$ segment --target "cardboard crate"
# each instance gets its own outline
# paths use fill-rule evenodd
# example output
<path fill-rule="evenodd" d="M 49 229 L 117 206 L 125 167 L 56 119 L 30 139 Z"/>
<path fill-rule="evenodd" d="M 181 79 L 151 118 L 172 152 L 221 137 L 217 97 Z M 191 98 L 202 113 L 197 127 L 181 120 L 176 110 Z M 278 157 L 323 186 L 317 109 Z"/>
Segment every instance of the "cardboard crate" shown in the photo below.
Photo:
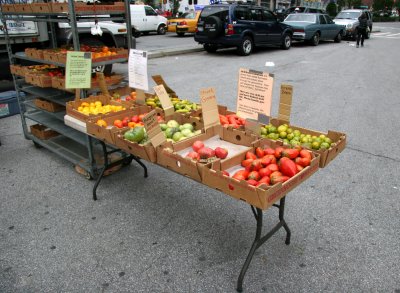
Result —
<path fill-rule="evenodd" d="M 315 150 L 313 148 L 312 151 L 320 155 L 320 168 L 324 168 L 341 152 L 345 149 L 346 143 L 346 134 L 339 132 L 330 130 L 326 133 L 297 126 L 288 123 L 290 127 L 294 130 L 298 129 L 301 133 L 308 134 L 318 136 L 322 134 L 330 138 L 332 141 L 331 147 L 328 149 Z M 286 121 L 274 118 L 269 122 L 273 125 L 277 127 L 282 124 L 287 123 Z"/>
<path fill-rule="evenodd" d="M 35 85 L 36 85 L 43 88 L 52 87 L 52 77 L 45 74 L 39 74 L 38 73 L 37 78 L 35 81 Z"/>
<path fill-rule="evenodd" d="M 241 162 L 245 159 L 245 153 L 236 156 L 228 160 L 215 162 L 208 168 L 204 170 L 202 183 L 210 187 L 218 190 L 232 197 L 245 202 L 255 207 L 266 210 L 283 197 L 290 191 L 304 181 L 319 169 L 319 155 L 310 151 L 313 157 L 310 166 L 305 168 L 287 181 L 283 183 L 278 183 L 272 186 L 256 187 L 250 185 L 244 180 L 239 181 L 239 180 L 223 175 L 222 171 L 232 169 L 245 169 L 241 166 Z M 253 152 L 257 146 L 266 146 L 274 148 L 282 145 L 282 143 L 277 141 L 261 140 L 254 145 Z"/>
<path fill-rule="evenodd" d="M 145 114 L 151 111 L 151 108 L 147 106 L 141 106 L 129 110 L 122 113 L 116 112 L 112 115 L 107 117 L 101 117 L 101 115 L 88 119 L 86 124 L 87 128 L 87 133 L 97 138 L 98 139 L 114 145 L 116 145 L 116 140 L 115 136 L 122 131 L 125 131 L 129 129 L 128 127 L 120 128 L 113 126 L 113 122 L 117 119 L 121 120 L 125 117 L 130 117 L 136 115 Z M 101 127 L 95 123 L 100 119 L 105 120 L 108 126 L 106 127 Z"/>
<path fill-rule="evenodd" d="M 26 56 L 31 58 L 35 58 L 36 55 L 35 52 L 37 49 L 33 48 L 26 48 L 25 51 Z"/>
<path fill-rule="evenodd" d="M 37 97 L 34 101 L 35 105 L 39 108 L 43 109 L 50 112 L 59 112 L 65 110 L 65 106 L 63 106 L 53 102 L 38 98 Z"/>
<path fill-rule="evenodd" d="M 51 5 L 51 11 L 54 13 L 67 13 L 68 11 L 68 4 L 67 2 L 63 3 L 58 3 L 52 2 Z"/>
<path fill-rule="evenodd" d="M 2 12 L 5 13 L 15 12 L 15 9 L 14 4 L 4 4 L 0 7 L 2 7 Z"/>
<path fill-rule="evenodd" d="M 63 64 L 66 64 L 67 54 L 65 53 L 56 53 L 55 55 L 55 59 L 58 61 L 55 61 Z"/>
<path fill-rule="evenodd" d="M 110 99 L 110 97 L 102 95 L 97 95 L 99 96 L 91 96 L 85 99 L 81 99 L 77 101 L 71 101 L 67 102 L 66 107 L 66 111 L 67 115 L 71 116 L 81 121 L 85 122 L 90 118 L 94 117 L 99 115 L 84 115 L 84 114 L 77 111 L 78 107 L 84 102 L 91 103 L 91 102 L 100 101 L 104 105 L 108 104 L 113 105 L 118 105 L 118 103 L 116 103 Z M 129 111 L 129 109 L 127 109 L 117 112 L 112 112 L 105 114 L 100 115 L 103 119 L 106 117 L 111 116 L 117 113 L 121 113 L 121 114 L 125 113 Z"/>
<path fill-rule="evenodd" d="M 59 133 L 53 130 L 49 129 L 45 126 L 40 124 L 35 124 L 30 126 L 31 131 L 32 135 L 33 135 L 43 140 L 46 140 L 59 135 Z"/>
<path fill-rule="evenodd" d="M 51 3 L 34 3 L 30 4 L 32 11 L 32 12 L 37 13 L 48 13 L 52 12 Z"/>
<path fill-rule="evenodd" d="M 32 13 L 32 8 L 30 4 L 14 4 L 15 12 L 24 14 L 25 13 Z"/>
<path fill-rule="evenodd" d="M 254 136 L 249 135 L 244 132 L 229 128 L 224 128 L 220 126 L 214 126 L 214 127 L 207 129 L 205 133 L 173 144 L 168 142 L 157 148 L 157 164 L 181 174 L 199 182 L 202 182 L 203 172 L 204 168 L 212 163 L 204 163 L 196 162 L 186 157 L 187 153 L 193 149 L 191 147 L 193 142 L 199 140 L 205 142 L 205 145 L 215 149 L 211 141 L 217 146 L 218 146 L 227 148 L 230 155 L 224 160 L 228 159 L 236 153 L 249 150 L 257 140 Z"/>
<path fill-rule="evenodd" d="M 33 85 L 36 85 L 36 81 L 37 75 L 30 73 L 26 73 L 25 76 L 25 82 Z"/>
<path fill-rule="evenodd" d="M 157 160 L 157 155 L 156 150 L 150 142 L 144 145 L 141 145 L 137 143 L 129 141 L 124 139 L 123 135 L 128 130 L 121 131 L 121 132 L 115 136 L 115 142 L 117 147 L 126 152 L 133 155 L 150 162 L 155 163 Z"/>
<path fill-rule="evenodd" d="M 10 66 L 10 70 L 11 74 L 14 74 L 20 76 L 24 76 L 24 70 L 22 66 L 20 65 L 15 65 L 11 64 Z"/>

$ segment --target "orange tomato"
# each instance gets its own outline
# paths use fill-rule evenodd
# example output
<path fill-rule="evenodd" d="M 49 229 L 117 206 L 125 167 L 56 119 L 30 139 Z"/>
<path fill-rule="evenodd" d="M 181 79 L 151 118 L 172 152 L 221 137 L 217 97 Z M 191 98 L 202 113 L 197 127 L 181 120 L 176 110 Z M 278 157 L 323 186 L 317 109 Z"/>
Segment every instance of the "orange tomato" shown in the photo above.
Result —
<path fill-rule="evenodd" d="M 135 122 L 128 122 L 128 127 L 133 128 L 137 125 L 136 124 Z"/>
<path fill-rule="evenodd" d="M 109 52 L 109 48 L 107 46 L 103 46 L 102 48 L 102 52 L 105 53 Z"/>

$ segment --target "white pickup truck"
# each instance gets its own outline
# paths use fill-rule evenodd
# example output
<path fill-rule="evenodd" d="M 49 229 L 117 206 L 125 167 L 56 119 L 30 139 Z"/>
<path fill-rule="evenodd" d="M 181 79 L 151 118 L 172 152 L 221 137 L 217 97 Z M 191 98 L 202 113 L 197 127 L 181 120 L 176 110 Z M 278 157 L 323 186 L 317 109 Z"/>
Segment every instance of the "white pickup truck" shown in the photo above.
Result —
<path fill-rule="evenodd" d="M 11 46 L 13 53 L 22 51 L 26 48 L 30 47 L 41 48 L 47 48 L 49 45 L 49 28 L 47 23 L 30 21 L 28 15 L 23 18 L 15 18 L 15 20 L 7 20 L 7 27 L 11 42 Z M 100 21 L 98 23 L 102 31 L 102 35 L 92 35 L 91 30 L 94 26 L 94 22 L 77 22 L 80 44 L 93 45 L 104 45 L 112 47 L 123 47 L 127 48 L 128 45 L 126 23 L 117 23 L 110 21 Z M 0 68 L 3 68 L 0 72 L 0 80 L 6 79 L 10 79 L 8 51 L 7 52 L 4 31 L 4 24 L 0 21 Z M 60 23 L 55 25 L 58 46 L 73 43 L 71 27 L 68 23 Z M 111 73 L 112 65 L 107 65 L 99 70 Z"/>

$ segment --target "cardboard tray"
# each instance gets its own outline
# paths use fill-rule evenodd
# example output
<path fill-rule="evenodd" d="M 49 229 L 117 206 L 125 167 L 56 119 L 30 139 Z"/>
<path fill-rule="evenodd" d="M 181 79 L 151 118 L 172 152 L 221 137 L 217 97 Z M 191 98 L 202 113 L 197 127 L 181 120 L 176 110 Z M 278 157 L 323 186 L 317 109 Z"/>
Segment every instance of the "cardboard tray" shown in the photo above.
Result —
<path fill-rule="evenodd" d="M 144 145 L 141 145 L 137 143 L 129 141 L 124 139 L 123 135 L 128 130 L 125 130 L 120 132 L 120 133 L 115 135 L 115 138 L 116 146 L 122 150 L 128 153 L 138 157 L 144 160 L 154 163 L 157 161 L 157 155 L 156 150 L 150 142 Z"/>
<path fill-rule="evenodd" d="M 7 13 L 14 12 L 15 12 L 15 9 L 14 4 L 4 4 L 0 7 L 2 7 L 2 11 Z"/>
<path fill-rule="evenodd" d="M 30 4 L 14 4 L 14 6 L 15 12 L 20 13 L 33 13 L 32 8 Z"/>
<path fill-rule="evenodd" d="M 34 101 L 34 103 L 37 107 L 45 110 L 51 112 L 59 112 L 65 110 L 65 106 L 63 106 L 53 102 L 38 98 L 37 97 Z"/>
<path fill-rule="evenodd" d="M 32 135 L 33 135 L 43 140 L 46 140 L 59 135 L 59 133 L 53 130 L 49 129 L 45 126 L 40 124 L 35 124 L 30 126 L 31 131 Z"/>
<path fill-rule="evenodd" d="M 89 119 L 95 117 L 99 116 L 97 115 L 84 115 L 84 114 L 77 111 L 78 107 L 84 102 L 90 103 L 93 102 L 97 101 L 101 101 L 103 105 L 109 104 L 118 106 L 119 104 L 111 100 L 110 97 L 102 95 L 97 95 L 99 96 L 91 96 L 85 99 L 81 99 L 77 101 L 70 101 L 66 103 L 66 111 L 67 115 L 75 118 L 81 121 L 85 122 Z M 114 115 L 117 113 L 121 113 L 122 115 L 125 111 L 125 113 L 129 111 L 129 109 L 128 109 L 117 112 L 112 112 L 105 114 L 99 115 L 104 118 L 105 117 L 106 117 Z"/>
<path fill-rule="evenodd" d="M 331 147 L 329 149 L 321 150 L 311 150 L 320 155 L 320 168 L 326 167 L 332 160 L 336 158 L 337 155 L 345 149 L 346 143 L 347 137 L 346 139 L 346 134 L 339 132 L 330 130 L 326 133 L 297 126 L 288 123 L 292 129 L 301 131 L 302 133 L 307 134 L 318 136 L 322 134 L 330 138 L 332 141 Z M 282 124 L 287 123 L 287 121 L 277 119 L 273 118 L 270 122 L 273 126 L 278 126 Z"/>
<path fill-rule="evenodd" d="M 67 13 L 68 11 L 68 4 L 67 2 L 63 3 L 57 3 L 53 2 L 52 4 L 51 2 L 51 11 L 54 13 Z"/>
<path fill-rule="evenodd" d="M 52 12 L 52 10 L 51 3 L 34 3 L 30 4 L 32 12 L 37 13 L 48 13 Z"/>
<path fill-rule="evenodd" d="M 218 145 L 221 147 L 225 147 L 228 149 L 229 153 L 245 151 L 252 148 L 253 143 L 258 139 L 253 136 L 249 135 L 244 132 L 229 128 L 223 128 L 219 125 L 206 130 L 205 133 L 174 144 L 167 142 L 157 148 L 157 164 L 202 183 L 203 171 L 209 163 L 205 164 L 193 161 L 189 158 L 186 158 L 186 154 L 189 152 L 194 141 L 199 140 L 205 142 L 206 146 L 213 147 L 211 143 L 207 144 L 207 140 L 215 139 L 218 135 L 220 139 Z M 232 150 L 235 146 L 232 145 L 236 145 L 236 150 Z M 226 160 L 231 156 L 229 154 L 228 157 Z"/>
<path fill-rule="evenodd" d="M 284 183 L 279 183 L 272 186 L 265 186 L 265 188 L 258 188 L 250 185 L 244 180 L 240 181 L 228 176 L 223 175 L 221 171 L 240 165 L 245 156 L 243 153 L 224 161 L 212 163 L 210 167 L 204 170 L 202 183 L 210 187 L 218 190 L 232 197 L 245 202 L 255 207 L 266 210 L 283 197 L 290 191 L 304 181 L 319 169 L 319 155 L 311 152 L 313 156 L 310 166 L 307 167 Z M 262 146 L 266 145 L 273 148 L 283 145 L 280 141 L 262 140 L 255 143 L 253 151 L 258 146 Z"/>
<path fill-rule="evenodd" d="M 106 117 L 96 116 L 87 120 L 87 133 L 97 138 L 98 139 L 111 144 L 116 145 L 116 140 L 115 136 L 121 132 L 121 131 L 125 131 L 129 129 L 128 127 L 120 128 L 113 126 L 113 122 L 117 119 L 123 120 L 122 119 L 127 116 L 130 117 L 136 115 L 144 114 L 150 112 L 151 108 L 147 106 L 142 106 L 130 109 L 127 111 L 123 111 L 123 113 L 117 112 L 110 116 Z M 98 125 L 95 123 L 100 119 L 105 120 L 108 126 L 106 128 Z"/>

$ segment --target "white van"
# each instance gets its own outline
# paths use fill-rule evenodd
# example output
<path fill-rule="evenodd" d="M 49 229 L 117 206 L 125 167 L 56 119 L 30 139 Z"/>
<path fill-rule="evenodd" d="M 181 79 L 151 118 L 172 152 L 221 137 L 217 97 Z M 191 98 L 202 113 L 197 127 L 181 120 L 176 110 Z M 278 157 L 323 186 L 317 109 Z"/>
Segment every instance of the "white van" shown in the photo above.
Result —
<path fill-rule="evenodd" d="M 156 32 L 161 35 L 166 33 L 167 24 L 167 20 L 165 17 L 158 15 L 156 11 L 150 6 L 146 5 L 130 5 L 131 21 L 132 25 L 136 31 L 146 34 L 150 32 Z"/>

